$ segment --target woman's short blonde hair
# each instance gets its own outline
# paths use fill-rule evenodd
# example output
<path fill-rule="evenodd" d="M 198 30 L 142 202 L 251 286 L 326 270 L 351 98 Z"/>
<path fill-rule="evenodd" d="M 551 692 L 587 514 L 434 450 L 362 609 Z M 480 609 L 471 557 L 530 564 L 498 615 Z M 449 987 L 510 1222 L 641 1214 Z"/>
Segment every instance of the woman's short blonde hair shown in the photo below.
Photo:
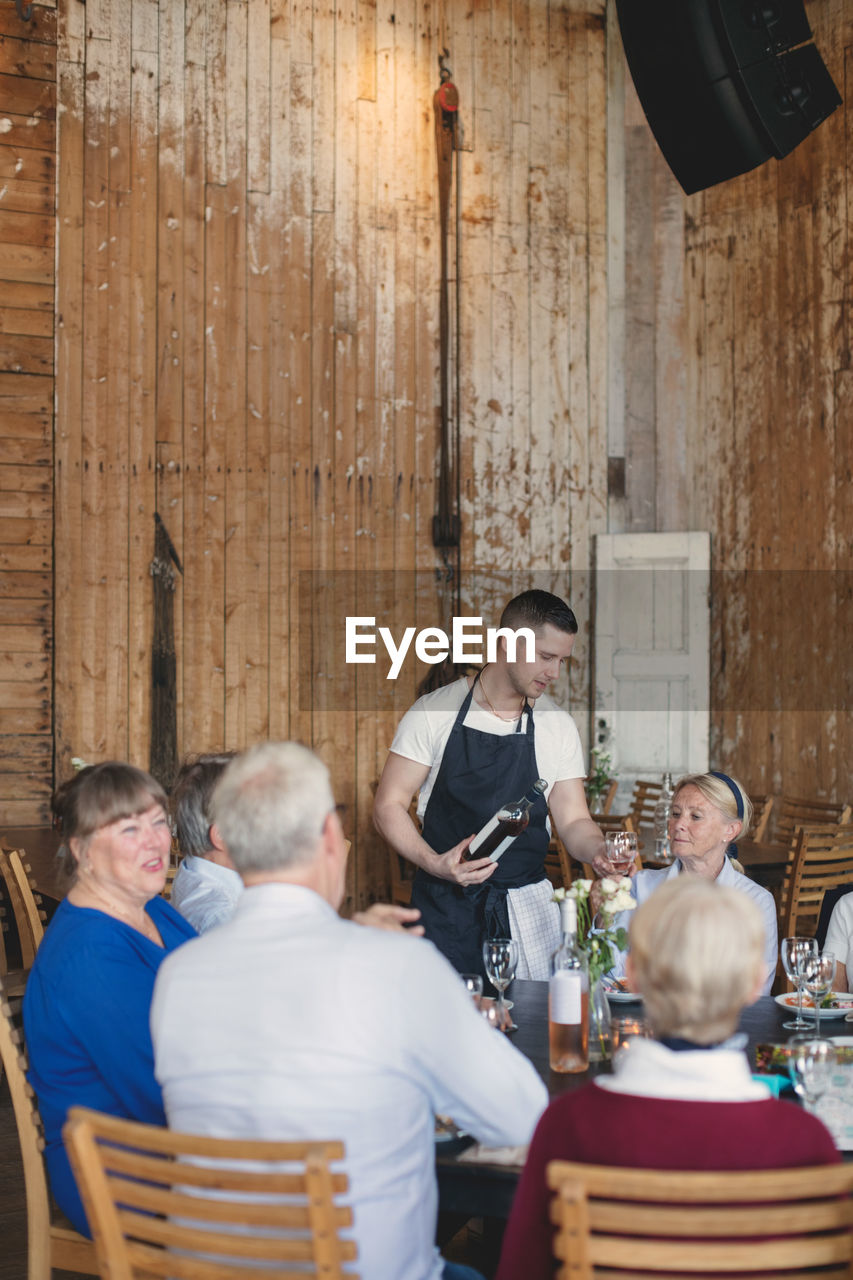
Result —
<path fill-rule="evenodd" d="M 649 1019 L 657 1035 L 682 1037 L 699 1044 L 717 1043 L 735 1031 L 740 1010 L 757 996 L 763 974 L 764 926 L 758 907 L 742 892 L 683 874 L 659 887 L 635 912 L 630 928 L 630 957 L 637 985 L 642 994 Z"/>

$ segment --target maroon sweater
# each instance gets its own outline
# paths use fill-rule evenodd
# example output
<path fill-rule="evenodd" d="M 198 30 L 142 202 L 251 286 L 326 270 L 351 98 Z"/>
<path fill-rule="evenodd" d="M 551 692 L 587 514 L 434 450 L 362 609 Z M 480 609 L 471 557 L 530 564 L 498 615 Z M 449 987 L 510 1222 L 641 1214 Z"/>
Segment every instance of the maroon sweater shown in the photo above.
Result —
<path fill-rule="evenodd" d="M 607 1091 L 591 1083 L 552 1102 L 539 1121 L 513 1203 L 496 1280 L 552 1280 L 555 1265 L 552 1253 L 553 1230 L 549 1216 L 550 1193 L 545 1185 L 546 1164 L 555 1159 L 633 1168 L 706 1171 L 767 1169 L 838 1163 L 841 1158 L 825 1125 L 792 1103 L 776 1100 L 713 1102 L 657 1099 Z"/>

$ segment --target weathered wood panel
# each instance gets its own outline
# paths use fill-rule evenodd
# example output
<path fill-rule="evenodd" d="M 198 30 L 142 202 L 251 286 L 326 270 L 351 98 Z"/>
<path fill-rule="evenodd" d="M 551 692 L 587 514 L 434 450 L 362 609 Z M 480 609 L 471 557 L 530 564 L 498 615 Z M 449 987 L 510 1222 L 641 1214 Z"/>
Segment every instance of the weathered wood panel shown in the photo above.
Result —
<path fill-rule="evenodd" d="M 712 760 L 742 778 L 751 789 L 851 800 L 851 665 L 849 661 L 851 420 L 847 383 L 850 366 L 849 102 L 840 108 L 790 156 L 687 199 L 665 166 L 629 88 L 625 105 L 626 347 L 625 417 L 629 463 L 626 528 L 708 528 L 712 534 Z M 849 97 L 853 12 L 840 0 L 808 7 L 817 46 L 844 98 Z"/>
<path fill-rule="evenodd" d="M 0 18 L 0 349 L 0 609 L 0 773 L 0 820 L 9 824 L 46 821 L 52 784 L 52 637 L 50 604 L 53 592 L 52 518 L 53 512 L 53 456 L 51 440 L 54 362 L 53 332 L 55 119 L 56 109 L 56 10 L 35 5 L 30 22 L 22 22 L 12 6 L 4 6 Z"/>
<path fill-rule="evenodd" d="M 410 658 L 399 681 L 389 681 L 383 652 L 374 667 L 344 668 L 344 619 L 349 612 L 375 617 L 399 636 L 406 625 L 448 625 L 458 602 L 490 623 L 507 593 L 536 581 L 577 595 L 584 615 L 590 538 L 605 512 L 607 368 L 598 328 L 606 322 L 605 31 L 603 0 L 493 0 L 470 8 L 339 0 L 333 5 L 275 0 L 89 0 L 82 23 L 76 0 L 58 9 L 59 145 L 56 752 L 62 775 L 72 754 L 148 759 L 152 512 L 160 512 L 184 564 L 176 595 L 179 740 L 184 752 L 240 746 L 272 734 L 313 742 L 330 766 L 356 847 L 347 886 L 352 906 L 383 890 L 388 861 L 371 827 L 371 795 L 397 720 L 427 669 Z M 451 213 L 451 267 L 452 393 L 461 428 L 462 545 L 451 581 L 431 544 L 438 437 L 438 221 L 432 102 L 444 43 L 462 99 L 461 205 Z M 3 299 L 0 340 L 16 336 L 22 378 L 52 335 L 10 314 L 25 303 Z M 25 213 L 44 217 L 35 189 L 0 207 L 13 231 Z M 19 435 L 40 459 L 42 407 L 29 400 L 33 423 Z M 40 190 L 49 180 L 33 159 L 12 178 Z M 48 263 L 27 259 L 15 267 L 19 287 L 37 279 Z M 42 496 L 31 488 L 0 491 L 23 510 Z M 583 662 L 572 687 L 581 721 L 586 705 Z M 20 443 L 9 476 L 28 464 Z M 12 164 L 0 145 L 0 175 Z"/>

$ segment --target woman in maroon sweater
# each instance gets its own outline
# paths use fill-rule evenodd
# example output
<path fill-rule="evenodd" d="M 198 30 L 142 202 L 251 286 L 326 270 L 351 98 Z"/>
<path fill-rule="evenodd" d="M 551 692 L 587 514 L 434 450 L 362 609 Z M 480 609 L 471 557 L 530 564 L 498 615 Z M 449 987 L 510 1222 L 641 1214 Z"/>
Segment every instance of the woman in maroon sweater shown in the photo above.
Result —
<path fill-rule="evenodd" d="M 756 998 L 762 983 L 763 922 L 754 904 L 742 894 L 686 876 L 659 888 L 637 911 L 631 927 L 629 969 L 658 1039 L 634 1042 L 617 1057 L 614 1072 L 552 1102 L 538 1123 L 513 1205 L 496 1280 L 549 1280 L 554 1271 L 546 1166 L 553 1159 L 628 1167 L 680 1170 L 753 1170 L 836 1163 L 840 1158 L 828 1131 L 818 1120 L 791 1103 L 774 1100 L 765 1086 L 753 1080 L 739 1037 L 733 1037 L 741 1008 Z"/>

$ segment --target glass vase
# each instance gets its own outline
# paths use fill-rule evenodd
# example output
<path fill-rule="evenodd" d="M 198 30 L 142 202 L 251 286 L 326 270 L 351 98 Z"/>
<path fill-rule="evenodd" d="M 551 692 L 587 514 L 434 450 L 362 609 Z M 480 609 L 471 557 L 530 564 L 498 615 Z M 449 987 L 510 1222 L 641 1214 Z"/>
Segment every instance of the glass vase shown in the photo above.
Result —
<path fill-rule="evenodd" d="M 600 978 L 591 983 L 589 1003 L 589 1063 L 610 1061 L 611 1055 L 611 1011 L 605 990 Z"/>

